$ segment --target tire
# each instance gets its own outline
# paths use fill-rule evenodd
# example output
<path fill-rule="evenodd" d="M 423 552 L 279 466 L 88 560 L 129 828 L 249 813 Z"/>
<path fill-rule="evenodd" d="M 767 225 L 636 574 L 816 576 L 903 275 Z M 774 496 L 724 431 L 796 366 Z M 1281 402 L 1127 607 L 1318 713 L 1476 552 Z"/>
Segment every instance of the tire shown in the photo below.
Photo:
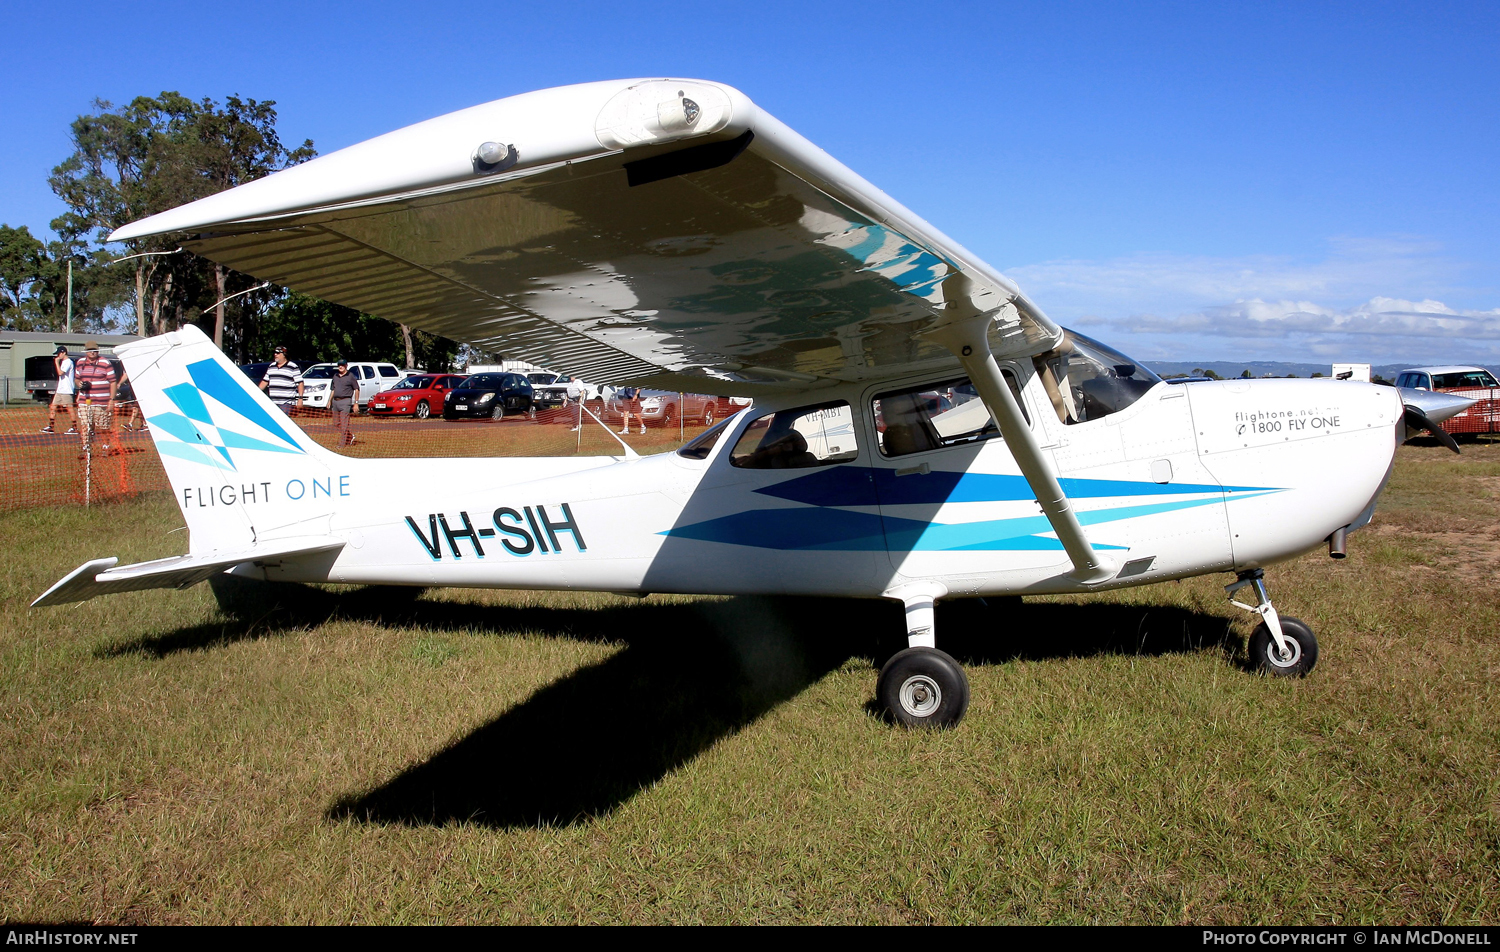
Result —
<path fill-rule="evenodd" d="M 1283 677 L 1303 677 L 1310 673 L 1317 663 L 1319 651 L 1317 640 L 1310 627 L 1300 620 L 1289 616 L 1279 616 L 1283 634 L 1291 643 L 1292 657 L 1286 661 L 1279 658 L 1269 627 L 1263 622 L 1255 628 L 1250 637 L 1248 648 L 1249 662 L 1252 669 L 1262 673 Z"/>
<path fill-rule="evenodd" d="M 421 400 L 416 406 L 414 412 L 414 418 L 418 420 L 425 420 L 429 418 L 431 411 L 429 403 L 425 400 Z"/>
<path fill-rule="evenodd" d="M 894 722 L 910 728 L 944 729 L 956 725 L 966 713 L 970 697 L 969 683 L 963 669 L 951 656 L 935 648 L 913 647 L 897 653 L 882 668 L 876 687 L 877 701 Z"/>
<path fill-rule="evenodd" d="M 661 423 L 659 424 L 663 428 L 668 428 L 677 421 L 677 409 L 675 404 L 668 404 L 664 409 Z"/>
<path fill-rule="evenodd" d="M 497 401 L 497 402 L 490 414 L 491 420 L 500 421 L 505 417 L 505 410 L 502 402 Z"/>
<path fill-rule="evenodd" d="M 702 425 L 706 427 L 712 425 L 715 419 L 714 406 L 711 402 L 706 402 L 701 416 L 702 420 Z"/>

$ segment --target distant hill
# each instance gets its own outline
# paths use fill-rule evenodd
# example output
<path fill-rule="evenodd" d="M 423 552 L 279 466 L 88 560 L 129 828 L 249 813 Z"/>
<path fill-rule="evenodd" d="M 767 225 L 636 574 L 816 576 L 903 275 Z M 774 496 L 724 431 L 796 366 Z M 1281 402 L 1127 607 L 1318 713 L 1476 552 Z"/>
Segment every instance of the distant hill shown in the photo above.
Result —
<path fill-rule="evenodd" d="M 1331 363 L 1311 363 L 1268 361 L 1233 362 L 1223 361 L 1192 362 L 1170 361 L 1147 361 L 1146 365 L 1159 375 L 1191 374 L 1195 369 L 1211 370 L 1223 377 L 1240 377 L 1247 368 L 1255 378 L 1268 375 L 1283 377 L 1293 374 L 1299 377 L 1311 377 L 1314 372 L 1327 376 L 1331 373 Z M 1389 379 L 1394 379 L 1395 375 L 1410 367 L 1424 364 L 1398 364 L 1376 365 L 1372 368 L 1373 374 Z M 1487 368 L 1494 372 L 1496 368 Z"/>

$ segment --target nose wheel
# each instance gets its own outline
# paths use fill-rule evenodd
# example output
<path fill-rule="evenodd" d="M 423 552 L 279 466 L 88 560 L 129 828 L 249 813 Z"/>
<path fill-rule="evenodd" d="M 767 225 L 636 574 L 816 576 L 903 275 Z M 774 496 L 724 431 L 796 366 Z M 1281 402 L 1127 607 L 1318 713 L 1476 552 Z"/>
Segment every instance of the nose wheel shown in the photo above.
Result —
<path fill-rule="evenodd" d="M 1318 644 L 1312 629 L 1299 619 L 1279 615 L 1271 603 L 1265 586 L 1263 569 L 1240 572 L 1236 582 L 1225 587 L 1233 605 L 1262 616 L 1262 621 L 1251 634 L 1248 646 L 1249 660 L 1253 670 L 1282 677 L 1303 677 L 1312 671 L 1318 659 Z M 1233 594 L 1249 586 L 1256 594 L 1258 601 L 1255 606 L 1234 599 Z"/>

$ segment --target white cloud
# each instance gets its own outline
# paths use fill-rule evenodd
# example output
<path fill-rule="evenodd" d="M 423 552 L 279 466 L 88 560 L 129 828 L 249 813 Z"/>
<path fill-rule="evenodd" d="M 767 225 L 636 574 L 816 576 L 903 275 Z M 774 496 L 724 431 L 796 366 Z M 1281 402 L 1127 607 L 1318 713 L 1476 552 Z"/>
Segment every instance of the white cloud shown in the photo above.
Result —
<path fill-rule="evenodd" d="M 1483 295 L 1462 281 L 1469 267 L 1444 255 L 1435 243 L 1412 239 L 1340 239 L 1323 260 L 1305 261 L 1269 256 L 1221 258 L 1156 254 L 1101 261 L 1063 260 L 1007 269 L 1033 300 L 1055 318 L 1137 351 L 1138 357 L 1160 359 L 1367 360 L 1378 364 L 1412 361 L 1500 362 L 1500 309 L 1451 308 L 1440 297 L 1475 298 Z"/>

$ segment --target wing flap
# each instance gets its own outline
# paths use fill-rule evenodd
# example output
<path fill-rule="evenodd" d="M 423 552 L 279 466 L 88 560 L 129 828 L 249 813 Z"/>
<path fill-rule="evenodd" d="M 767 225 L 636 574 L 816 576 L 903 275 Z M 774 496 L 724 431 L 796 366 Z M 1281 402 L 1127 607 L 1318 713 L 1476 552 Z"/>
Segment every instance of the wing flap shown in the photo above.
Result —
<path fill-rule="evenodd" d="M 340 550 L 345 543 L 323 537 L 284 540 L 266 543 L 235 552 L 215 552 L 204 555 L 186 555 L 116 567 L 118 560 L 113 557 L 89 561 L 72 571 L 33 602 L 31 607 L 45 607 L 80 602 L 106 594 L 164 588 L 183 589 L 243 563 L 281 562 Z"/>

